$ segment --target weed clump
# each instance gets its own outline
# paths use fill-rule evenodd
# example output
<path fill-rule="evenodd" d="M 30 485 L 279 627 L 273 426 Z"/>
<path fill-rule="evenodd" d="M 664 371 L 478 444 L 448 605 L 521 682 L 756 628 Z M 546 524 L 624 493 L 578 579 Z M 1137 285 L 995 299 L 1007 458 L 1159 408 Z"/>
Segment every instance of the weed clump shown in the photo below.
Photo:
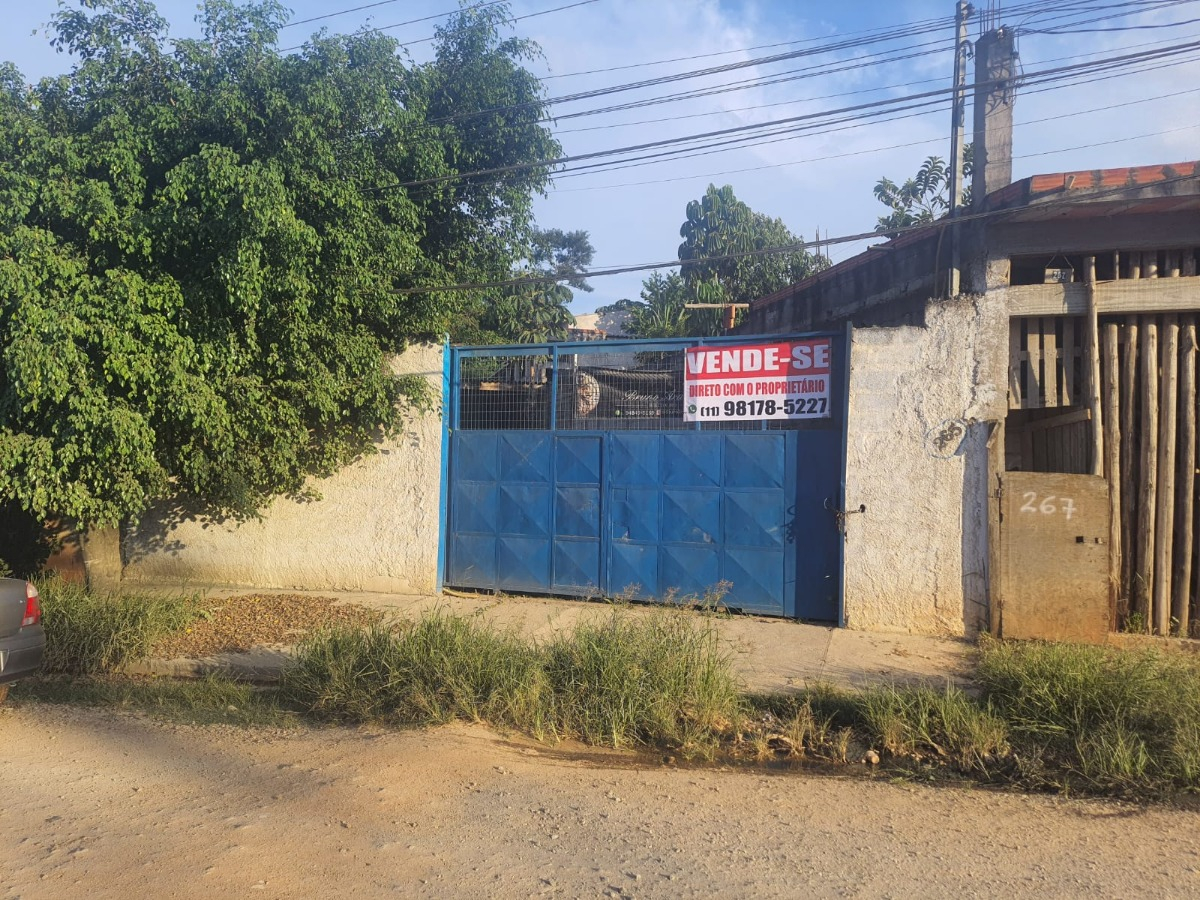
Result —
<path fill-rule="evenodd" d="M 525 730 L 540 738 L 573 738 L 618 747 L 664 744 L 695 752 L 710 748 L 739 715 L 739 693 L 728 657 L 720 652 L 715 629 L 678 611 L 662 610 L 635 617 L 617 611 L 600 623 L 586 622 L 541 646 L 490 628 L 482 621 L 433 611 L 417 621 L 389 626 L 328 628 L 302 642 L 282 677 L 282 694 L 319 717 L 346 722 L 380 721 L 398 724 L 430 724 L 462 719 Z"/>
<path fill-rule="evenodd" d="M 416 621 L 394 625 L 336 626 L 315 632 L 297 647 L 296 655 L 282 673 L 281 692 L 319 718 L 347 722 L 379 721 L 408 725 L 440 724 L 456 719 L 485 722 L 542 732 L 544 677 L 537 652 L 513 634 L 496 632 L 479 620 L 435 611 Z"/>
<path fill-rule="evenodd" d="M 1184 654 L 1153 650 L 1135 651 L 1066 644 L 1018 643 L 987 640 L 982 645 L 978 676 L 986 700 L 1005 718 L 1022 749 L 1021 756 L 1036 761 L 1036 777 L 1052 785 L 1119 793 L 1138 789 L 1200 788 L 1200 665 Z"/>
<path fill-rule="evenodd" d="M 50 674 L 87 675 L 111 673 L 127 663 L 147 658 L 154 644 L 162 637 L 182 630 L 200 615 L 200 603 L 197 597 L 90 591 L 83 585 L 50 578 L 37 582 L 43 611 L 42 623 L 46 632 L 46 647 L 43 670 Z"/>
<path fill-rule="evenodd" d="M 552 719 L 559 734 L 613 747 L 665 744 L 693 751 L 709 750 L 733 725 L 741 712 L 741 700 L 730 657 L 720 649 L 718 633 L 710 621 L 668 608 L 634 616 L 615 611 L 601 622 L 585 622 L 551 642 L 544 650 L 545 666 L 553 701 Z"/>

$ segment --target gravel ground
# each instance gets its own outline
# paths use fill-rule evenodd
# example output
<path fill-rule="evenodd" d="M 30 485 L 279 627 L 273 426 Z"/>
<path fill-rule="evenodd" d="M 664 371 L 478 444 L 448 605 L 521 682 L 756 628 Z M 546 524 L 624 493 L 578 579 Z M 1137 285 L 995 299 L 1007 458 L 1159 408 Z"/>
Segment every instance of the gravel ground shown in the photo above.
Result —
<path fill-rule="evenodd" d="M 201 658 L 217 653 L 246 651 L 258 646 L 280 646 L 293 644 L 315 629 L 335 623 L 364 624 L 380 621 L 384 614 L 358 605 L 338 602 L 335 598 L 294 594 L 249 594 L 204 603 L 205 614 L 184 632 L 159 640 L 152 652 L 153 657 L 162 659 Z"/>
<path fill-rule="evenodd" d="M 1196 896 L 1200 889 L 1200 815 L 1185 810 L 750 769 L 681 768 L 612 752 L 582 753 L 505 739 L 471 726 L 400 732 L 342 729 L 284 731 L 169 725 L 126 713 L 32 704 L 0 711 L 0 798 L 0 896 L 26 900 L 87 898 L 374 897 L 516 898 L 531 897 L 701 898 L 966 897 L 1157 898 Z"/>

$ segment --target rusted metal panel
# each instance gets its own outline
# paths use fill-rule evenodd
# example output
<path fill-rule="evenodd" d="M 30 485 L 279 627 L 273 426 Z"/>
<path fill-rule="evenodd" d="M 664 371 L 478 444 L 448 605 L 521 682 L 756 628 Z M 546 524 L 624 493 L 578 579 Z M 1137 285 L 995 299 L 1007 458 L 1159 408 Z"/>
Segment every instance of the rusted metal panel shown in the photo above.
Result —
<path fill-rule="evenodd" d="M 1003 607 L 1001 611 L 1001 635 L 1006 638 L 1055 640 L 1104 643 L 1110 630 L 1109 538 L 1110 514 L 1107 482 L 1102 477 L 1051 473 L 1009 472 L 1002 479 L 1002 524 Z"/>

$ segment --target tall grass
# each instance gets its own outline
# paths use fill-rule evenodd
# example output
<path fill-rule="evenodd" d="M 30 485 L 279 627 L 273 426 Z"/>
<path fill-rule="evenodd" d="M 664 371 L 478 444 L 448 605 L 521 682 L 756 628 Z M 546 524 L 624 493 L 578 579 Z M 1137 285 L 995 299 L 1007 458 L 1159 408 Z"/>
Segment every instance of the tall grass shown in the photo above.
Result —
<path fill-rule="evenodd" d="M 512 634 L 493 631 L 480 621 L 435 611 L 417 621 L 394 626 L 376 624 L 364 627 L 341 625 L 315 632 L 300 644 L 294 657 L 282 674 L 281 691 L 318 717 L 345 722 L 385 721 L 397 724 L 436 724 L 458 719 L 491 721 L 537 731 L 544 680 L 535 651 Z"/>
<path fill-rule="evenodd" d="M 850 690 L 819 684 L 794 697 L 754 697 L 758 742 L 778 755 L 784 751 L 791 757 L 810 756 L 832 762 L 847 762 L 849 749 L 874 750 L 906 765 L 917 762 L 949 767 L 965 774 L 988 775 L 1009 752 L 1007 724 L 987 707 L 952 685 L 943 689 L 886 685 Z"/>
<path fill-rule="evenodd" d="M 1065 644 L 1003 643 L 984 641 L 978 672 L 984 696 L 1008 722 L 1015 739 L 1019 739 L 1028 758 L 1037 760 L 1040 776 L 1087 788 L 1112 791 L 1150 786 L 1200 788 L 1200 665 L 1188 655 L 1155 650 L 1133 651 Z"/>
<path fill-rule="evenodd" d="M 199 615 L 199 601 L 196 597 L 147 595 L 121 592 L 92 592 L 82 585 L 51 578 L 37 582 L 42 604 L 47 643 L 43 668 L 48 674 L 89 675 L 113 672 L 126 663 L 146 658 L 155 642 L 164 636 L 184 628 Z"/>
<path fill-rule="evenodd" d="M 326 629 L 304 641 L 282 675 L 283 695 L 315 715 L 343 722 L 381 721 L 399 724 L 427 724 L 462 719 L 521 729 L 541 737 L 574 738 L 609 746 L 669 745 L 690 752 L 704 752 L 738 715 L 740 701 L 729 658 L 720 652 L 712 624 L 676 610 L 658 610 L 636 617 L 617 611 L 600 623 L 585 623 L 541 646 L 513 634 L 496 632 L 481 621 L 433 611 L 417 621 L 398 625 Z"/>
<path fill-rule="evenodd" d="M 617 747 L 666 743 L 690 751 L 704 751 L 733 726 L 741 711 L 741 699 L 728 654 L 722 652 L 715 627 L 709 619 L 666 608 L 634 617 L 616 610 L 601 622 L 585 622 L 545 647 L 544 658 L 554 704 L 552 719 L 558 732 L 593 743 Z"/>

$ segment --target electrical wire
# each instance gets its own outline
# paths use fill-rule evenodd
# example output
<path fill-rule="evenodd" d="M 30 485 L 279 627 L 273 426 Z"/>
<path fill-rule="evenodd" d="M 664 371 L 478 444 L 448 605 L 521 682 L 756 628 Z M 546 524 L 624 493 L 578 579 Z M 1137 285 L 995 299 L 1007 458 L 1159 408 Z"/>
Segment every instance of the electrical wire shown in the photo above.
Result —
<path fill-rule="evenodd" d="M 499 175 L 539 168 L 549 168 L 585 160 L 624 155 L 649 149 L 671 146 L 708 139 L 762 131 L 766 129 L 860 111 L 915 102 L 929 98 L 944 97 L 957 91 L 957 87 L 941 88 L 901 97 L 887 98 L 816 113 L 809 113 L 766 122 L 739 126 L 569 156 L 537 162 L 520 163 L 363 189 L 370 192 L 435 185 L 487 175 Z M 1051 78 L 1068 79 L 1122 65 L 1196 52 L 1200 47 L 1200 42 L 1190 42 L 1156 50 L 1110 57 L 1079 65 L 1052 68 L 1028 74 L 1020 81 L 1024 84 L 1035 84 Z M 966 86 L 968 91 L 992 85 L 985 82 Z"/>
<path fill-rule="evenodd" d="M 562 169 L 554 173 L 555 180 L 599 173 L 585 170 L 601 169 L 608 172 L 711 155 L 738 149 L 750 142 L 757 147 L 814 135 L 824 135 L 858 127 L 863 123 L 851 119 L 854 123 L 841 128 L 825 129 L 821 123 L 804 130 L 767 140 L 762 136 L 741 139 L 739 143 L 717 143 L 716 148 L 695 152 L 680 150 L 676 152 L 657 154 L 568 169 Z M 1085 78 L 1075 82 L 1068 80 L 1022 91 L 1026 96 L 1119 78 L 1125 79 L 1130 76 L 1195 61 L 1193 58 L 1159 65 L 1144 65 L 1136 69 L 1122 69 L 1109 74 Z M 885 123 L 904 119 L 929 115 L 933 112 L 949 111 L 941 101 L 930 101 L 938 105 L 938 109 L 921 112 L 914 112 L 880 120 Z M 780 133 L 771 131 L 767 136 Z"/>
<path fill-rule="evenodd" d="M 402 22 L 366 29 L 362 33 L 371 34 L 380 34 L 386 31 L 437 19 L 445 18 L 463 12 L 468 12 L 505 4 L 510 0 L 489 0 L 452 10 Z M 381 2 L 289 23 L 281 27 L 286 28 L 390 3 L 397 0 L 383 0 Z M 600 0 L 581 0 L 571 4 L 528 14 L 508 19 L 510 23 L 597 2 Z M 438 39 L 437 34 L 401 44 L 397 47 L 407 47 Z M 307 45 L 300 44 L 280 49 L 278 53 L 287 53 L 302 49 Z"/>
<path fill-rule="evenodd" d="M 928 84 L 945 82 L 944 76 L 859 89 L 814 97 L 806 97 L 740 107 L 736 107 L 632 121 L 564 129 L 555 129 L 555 136 L 644 125 L 653 125 L 669 122 L 754 111 L 782 106 L 796 105 L 803 102 L 813 102 L 847 96 L 907 88 Z M 1196 33 L 1125 46 L 1125 50 L 1158 46 L 1180 40 L 1200 39 L 1200 33 Z M 1108 51 L 1090 51 L 1086 53 L 1054 57 L 1041 60 L 1039 64 L 1087 59 Z M 541 121 L 554 122 L 553 117 Z"/>
<path fill-rule="evenodd" d="M 559 275 L 533 276 L 489 282 L 463 283 L 437 287 L 420 287 L 396 289 L 390 292 L 396 295 L 405 296 L 485 290 L 559 283 L 570 277 L 588 279 L 684 266 L 688 261 L 676 259 L 669 261 L 599 269 L 567 276 Z M 916 231 L 1012 215 L 1012 208 L 957 215 L 953 220 L 943 219 L 936 222 L 904 227 L 882 232 L 873 231 L 833 237 L 820 237 L 820 246 L 850 243 L 887 237 L 892 238 Z M 1040 209 L 1074 206 L 1153 187 L 1164 187 L 1188 181 L 1200 181 L 1200 175 L 1192 174 L 1166 178 L 1148 185 L 1127 185 L 1075 198 L 1066 197 L 1037 204 Z M 703 262 L 710 263 L 799 252 L 817 244 L 800 241 L 791 244 L 715 256 L 706 258 Z"/>
<path fill-rule="evenodd" d="M 554 188 L 554 194 L 638 187 L 727 176 L 854 157 L 944 142 L 944 136 L 940 136 L 902 143 L 822 156 L 736 169 L 674 177 L 630 182 L 569 188 Z M 1139 98 L 1125 102 L 1069 112 L 1018 123 L 1014 127 L 1022 128 L 1026 126 L 1093 114 L 1131 106 L 1143 105 L 1182 96 L 1200 93 L 1200 88 L 1193 88 L 1148 98 Z M 556 177 L 577 177 L 581 175 L 595 173 L 576 173 Z M 1137 137 L 1158 136 L 1169 132 L 1156 132 L 1152 135 L 1142 135 Z M 1025 154 L 1013 158 L 1023 158 L 1042 154 Z M 1063 149 L 1046 153 L 1067 152 Z M 1183 130 L 1197 126 L 1185 126 Z"/>

